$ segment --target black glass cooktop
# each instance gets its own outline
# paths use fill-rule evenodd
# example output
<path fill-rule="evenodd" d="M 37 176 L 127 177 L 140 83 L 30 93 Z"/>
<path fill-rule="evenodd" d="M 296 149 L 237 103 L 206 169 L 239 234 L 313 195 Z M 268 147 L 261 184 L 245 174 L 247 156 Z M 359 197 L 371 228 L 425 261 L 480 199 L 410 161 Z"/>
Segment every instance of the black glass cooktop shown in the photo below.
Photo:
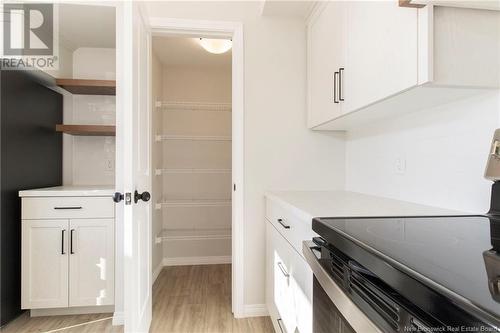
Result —
<path fill-rule="evenodd" d="M 492 235 L 496 234 L 494 221 L 486 216 L 462 216 L 460 217 L 434 217 L 334 218 L 318 218 L 313 220 L 313 229 L 334 246 L 334 234 L 345 238 L 373 253 L 423 283 L 455 296 L 457 300 L 470 304 L 500 319 L 500 303 L 495 300 L 490 292 L 484 255 L 492 248 Z M 500 270 L 500 261 L 495 260 L 489 262 Z"/>

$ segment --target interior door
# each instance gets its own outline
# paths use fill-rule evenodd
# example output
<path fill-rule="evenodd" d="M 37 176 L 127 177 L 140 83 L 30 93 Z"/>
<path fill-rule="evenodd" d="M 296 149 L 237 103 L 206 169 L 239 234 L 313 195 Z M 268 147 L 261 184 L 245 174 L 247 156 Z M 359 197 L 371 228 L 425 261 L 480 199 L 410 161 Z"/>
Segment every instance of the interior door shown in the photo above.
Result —
<path fill-rule="evenodd" d="M 70 219 L 69 240 L 69 306 L 89 306 L 110 305 L 114 303 L 114 219 Z"/>
<path fill-rule="evenodd" d="M 117 211 L 118 223 L 123 219 L 123 296 L 125 332 L 148 332 L 152 314 L 151 253 L 151 204 L 148 192 L 151 192 L 151 122 L 149 93 L 150 89 L 149 75 L 150 67 L 150 33 L 139 2 L 123 2 L 119 16 L 117 54 L 118 58 L 117 109 L 121 114 L 117 115 L 117 159 L 121 169 L 117 169 L 117 189 L 122 190 L 124 195 L 123 216 Z"/>

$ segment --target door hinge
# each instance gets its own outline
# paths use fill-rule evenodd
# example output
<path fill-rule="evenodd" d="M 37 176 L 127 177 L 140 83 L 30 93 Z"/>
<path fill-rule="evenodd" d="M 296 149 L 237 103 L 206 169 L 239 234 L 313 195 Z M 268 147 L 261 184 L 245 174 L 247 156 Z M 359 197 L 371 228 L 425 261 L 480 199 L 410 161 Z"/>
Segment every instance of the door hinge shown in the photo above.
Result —
<path fill-rule="evenodd" d="M 233 184 L 233 191 L 236 191 L 236 184 Z"/>

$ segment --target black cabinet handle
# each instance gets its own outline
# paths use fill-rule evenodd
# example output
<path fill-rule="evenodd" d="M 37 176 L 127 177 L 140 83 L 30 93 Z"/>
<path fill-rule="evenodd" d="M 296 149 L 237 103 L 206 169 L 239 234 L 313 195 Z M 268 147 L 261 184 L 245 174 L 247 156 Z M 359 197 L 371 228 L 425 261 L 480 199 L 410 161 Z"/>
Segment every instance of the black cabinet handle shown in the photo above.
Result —
<path fill-rule="evenodd" d="M 281 325 L 282 319 L 280 318 L 277 319 L 278 326 L 280 329 L 281 333 L 284 333 L 284 331 Z"/>
<path fill-rule="evenodd" d="M 286 270 L 281 262 L 278 262 L 277 265 L 281 271 L 283 275 L 287 278 L 290 276 L 288 272 Z"/>
<path fill-rule="evenodd" d="M 339 72 L 334 72 L 333 84 L 334 96 L 334 103 L 339 103 L 339 100 L 337 98 L 337 81 L 339 74 Z"/>
<path fill-rule="evenodd" d="M 62 228 L 61 239 L 61 253 L 62 255 L 66 254 L 65 251 L 64 243 L 65 235 L 65 231 L 67 230 L 63 229 Z"/>
<path fill-rule="evenodd" d="M 343 95 L 342 92 L 343 81 L 342 78 L 342 73 L 344 70 L 344 68 L 339 68 L 339 99 L 340 101 L 344 101 Z"/>
<path fill-rule="evenodd" d="M 82 209 L 82 207 L 80 206 L 67 206 L 65 207 L 54 207 L 55 210 L 75 210 Z"/>
<path fill-rule="evenodd" d="M 277 219 L 277 220 L 280 225 L 281 225 L 286 229 L 290 229 L 290 226 L 284 223 L 284 220 L 280 218 Z"/>
<path fill-rule="evenodd" d="M 73 236 L 75 229 L 71 229 L 70 232 L 70 254 L 74 254 L 73 245 Z"/>

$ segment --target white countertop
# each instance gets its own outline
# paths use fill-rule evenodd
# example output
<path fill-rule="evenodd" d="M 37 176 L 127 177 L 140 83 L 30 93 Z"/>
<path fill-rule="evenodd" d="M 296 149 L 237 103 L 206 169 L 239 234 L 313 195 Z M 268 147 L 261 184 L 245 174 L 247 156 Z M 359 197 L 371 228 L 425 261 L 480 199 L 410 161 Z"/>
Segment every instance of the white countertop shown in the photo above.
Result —
<path fill-rule="evenodd" d="M 312 220 L 313 217 L 364 217 L 368 216 L 373 217 L 396 216 L 435 216 L 458 215 L 470 215 L 467 213 L 435 207 L 422 205 L 408 202 L 346 191 L 284 191 L 282 192 L 270 192 L 266 193 L 266 197 L 276 200 L 286 206 L 296 214 L 306 220 Z"/>
<path fill-rule="evenodd" d="M 61 186 L 42 188 L 26 190 L 19 191 L 19 197 L 62 197 L 85 196 L 112 196 L 115 191 L 114 186 L 110 185 L 88 185 L 86 186 Z"/>

